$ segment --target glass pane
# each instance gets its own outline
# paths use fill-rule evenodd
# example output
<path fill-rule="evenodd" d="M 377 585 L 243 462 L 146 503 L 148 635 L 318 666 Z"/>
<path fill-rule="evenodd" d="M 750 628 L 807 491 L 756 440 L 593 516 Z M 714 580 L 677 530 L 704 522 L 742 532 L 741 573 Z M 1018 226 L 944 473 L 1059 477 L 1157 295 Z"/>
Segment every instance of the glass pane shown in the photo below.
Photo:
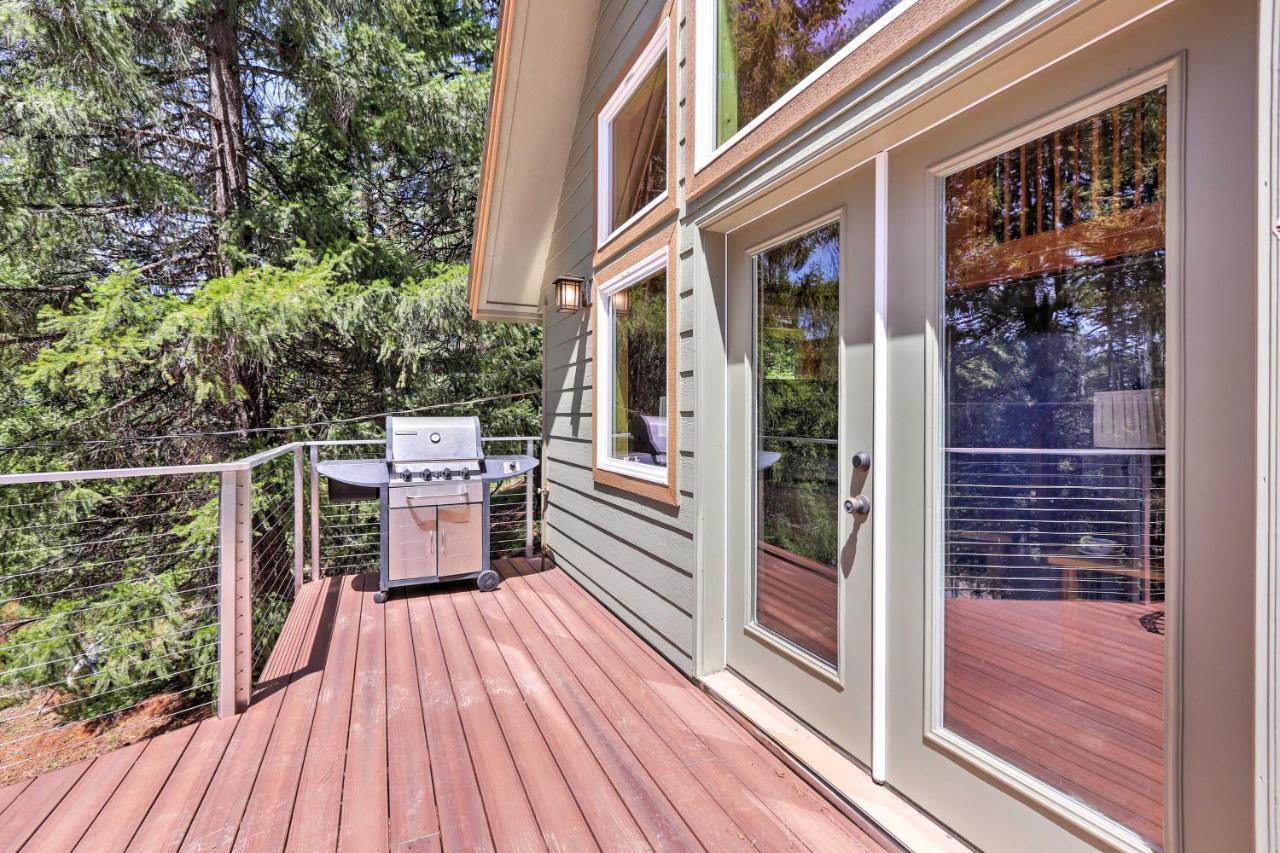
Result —
<path fill-rule="evenodd" d="M 840 254 L 839 226 L 833 223 L 763 252 L 755 257 L 757 312 L 756 360 L 757 382 L 756 619 L 759 624 L 834 666 L 837 661 L 838 444 L 839 282 Z"/>
<path fill-rule="evenodd" d="M 664 56 L 656 64 L 624 105 L 612 123 L 612 224 L 615 228 L 628 220 L 666 190 L 667 135 L 666 130 L 667 100 L 667 64 Z"/>
<path fill-rule="evenodd" d="M 725 141 L 781 97 L 837 51 L 897 5 L 902 0 L 717 0 L 717 145 Z"/>
<path fill-rule="evenodd" d="M 945 716 L 946 727 L 1160 845 L 1163 834 L 1163 776 L 1166 287 L 1165 280 L 1165 91 L 1148 93 L 1003 153 L 946 179 L 946 193 Z"/>
<path fill-rule="evenodd" d="M 613 319 L 613 436 L 609 452 L 613 458 L 665 468 L 667 461 L 667 330 L 666 308 L 667 276 L 663 270 L 610 297 L 609 306 Z"/>

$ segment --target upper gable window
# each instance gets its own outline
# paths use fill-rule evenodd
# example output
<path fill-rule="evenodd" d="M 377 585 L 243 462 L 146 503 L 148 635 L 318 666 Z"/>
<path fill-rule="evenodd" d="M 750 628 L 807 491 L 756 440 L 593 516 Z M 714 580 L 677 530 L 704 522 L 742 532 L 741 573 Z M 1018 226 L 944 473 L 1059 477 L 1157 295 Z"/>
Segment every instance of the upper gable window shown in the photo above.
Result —
<path fill-rule="evenodd" d="M 711 34 L 714 44 L 715 148 L 725 144 L 816 75 L 850 51 L 914 0 L 705 0 L 716 7 Z"/>
<path fill-rule="evenodd" d="M 669 126 L 669 19 L 664 18 L 638 58 L 600 112 L 598 120 L 598 174 L 597 207 L 598 245 L 602 246 L 618 233 L 669 198 L 668 164 Z"/>

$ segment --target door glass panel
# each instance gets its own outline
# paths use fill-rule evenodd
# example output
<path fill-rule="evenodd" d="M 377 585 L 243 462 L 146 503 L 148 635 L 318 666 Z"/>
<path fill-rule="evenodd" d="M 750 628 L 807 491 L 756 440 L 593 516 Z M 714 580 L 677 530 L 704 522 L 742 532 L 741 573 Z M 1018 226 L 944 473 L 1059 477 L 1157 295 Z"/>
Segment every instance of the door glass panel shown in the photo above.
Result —
<path fill-rule="evenodd" d="M 1147 93 L 986 160 L 946 179 L 945 384 L 945 649 L 944 722 L 947 728 L 1127 827 L 1157 847 L 1163 836 L 1163 780 L 1166 294 L 1165 271 L 1165 90 Z"/>
<path fill-rule="evenodd" d="M 758 254 L 754 259 L 757 318 L 756 339 L 757 390 L 756 443 L 757 450 L 755 615 L 756 623 L 834 666 L 837 661 L 838 446 L 840 225 L 831 223 Z"/>

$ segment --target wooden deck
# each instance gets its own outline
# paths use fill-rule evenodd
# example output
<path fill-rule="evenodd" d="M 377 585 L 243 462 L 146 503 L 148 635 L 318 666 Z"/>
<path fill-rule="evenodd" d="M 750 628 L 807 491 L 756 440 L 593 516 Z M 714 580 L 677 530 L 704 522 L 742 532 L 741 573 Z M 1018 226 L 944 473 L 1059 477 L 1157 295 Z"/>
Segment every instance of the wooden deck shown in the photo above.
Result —
<path fill-rule="evenodd" d="M 465 587 L 393 597 L 385 606 L 373 604 L 370 576 L 333 578 L 304 586 L 249 710 L 237 718 L 202 722 L 0 790 L 0 852 L 15 850 L 382 850 L 807 849 L 815 851 L 881 849 L 870 837 L 830 806 L 715 704 L 559 571 L 518 559 L 501 565 L 508 579 L 491 595 Z"/>
<path fill-rule="evenodd" d="M 957 598 L 947 600 L 946 629 L 945 722 L 948 728 L 1160 844 L 1163 834 L 1163 633 L 1152 633 L 1143 623 L 1162 613 L 1162 605 L 1144 605 L 1113 601 L 1024 601 Z"/>

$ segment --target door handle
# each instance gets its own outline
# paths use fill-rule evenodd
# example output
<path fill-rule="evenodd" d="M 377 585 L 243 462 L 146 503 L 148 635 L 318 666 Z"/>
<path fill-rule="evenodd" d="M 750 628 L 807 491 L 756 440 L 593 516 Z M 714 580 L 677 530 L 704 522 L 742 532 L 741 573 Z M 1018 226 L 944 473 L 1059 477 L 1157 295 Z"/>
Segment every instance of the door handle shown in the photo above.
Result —
<path fill-rule="evenodd" d="M 866 496 L 861 495 L 845 500 L 843 506 L 845 511 L 851 515 L 861 518 L 868 516 L 871 510 L 871 502 Z"/>

